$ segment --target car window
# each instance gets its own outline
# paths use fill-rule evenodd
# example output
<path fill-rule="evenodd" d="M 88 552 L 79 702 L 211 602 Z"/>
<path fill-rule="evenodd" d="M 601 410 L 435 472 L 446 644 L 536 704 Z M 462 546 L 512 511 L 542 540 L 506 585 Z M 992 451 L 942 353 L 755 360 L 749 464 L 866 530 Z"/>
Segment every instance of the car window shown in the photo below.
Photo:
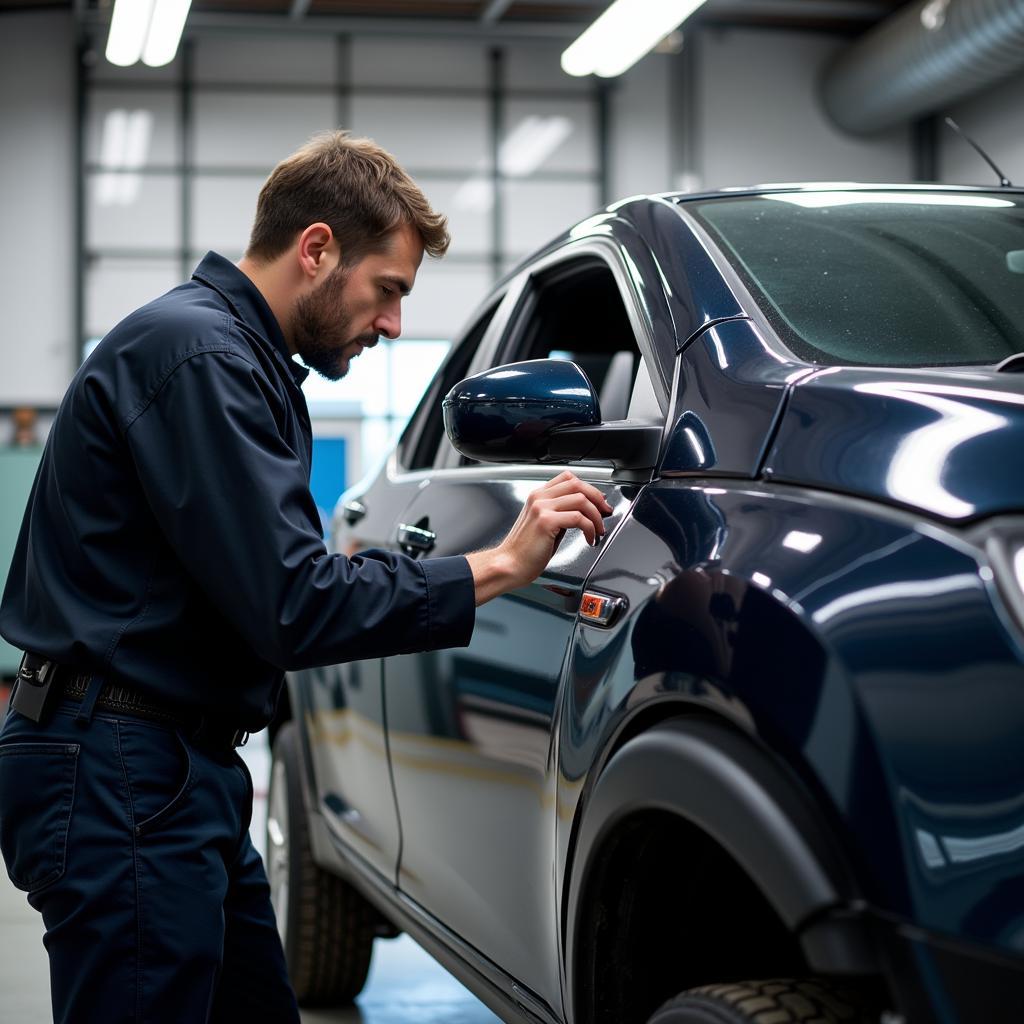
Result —
<path fill-rule="evenodd" d="M 500 304 L 498 298 L 477 321 L 463 339 L 454 346 L 431 382 L 398 443 L 398 457 L 400 466 L 407 471 L 431 468 L 435 462 L 439 446 L 445 437 L 444 433 L 441 402 L 447 391 L 467 375 L 469 366 Z"/>
<path fill-rule="evenodd" d="M 612 271 L 603 260 L 589 257 L 556 266 L 533 280 L 512 334 L 499 359 L 503 363 L 530 359 L 557 358 L 571 360 L 584 370 L 598 394 L 602 420 L 626 419 L 638 370 L 642 360 L 633 329 Z"/>
<path fill-rule="evenodd" d="M 786 345 L 798 356 L 815 363 L 914 366 L 993 363 L 1024 349 L 1024 201 L 1010 193 L 879 191 L 797 192 L 690 202 L 685 207 L 705 225 L 742 278 Z"/>

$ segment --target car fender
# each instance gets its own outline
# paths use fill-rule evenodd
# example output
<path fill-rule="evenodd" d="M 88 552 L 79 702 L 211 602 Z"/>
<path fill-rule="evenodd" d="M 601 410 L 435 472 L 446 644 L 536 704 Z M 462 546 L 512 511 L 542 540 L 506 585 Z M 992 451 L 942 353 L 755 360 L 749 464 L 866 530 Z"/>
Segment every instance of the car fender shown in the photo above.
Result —
<path fill-rule="evenodd" d="M 859 973 L 876 969 L 861 930 L 854 918 L 827 920 L 828 911 L 855 907 L 859 896 L 855 880 L 810 800 L 779 763 L 730 724 L 709 717 L 690 715 L 662 722 L 630 740 L 612 755 L 598 778 L 581 813 L 568 897 L 567 962 L 572 977 L 578 952 L 575 945 L 584 908 L 583 901 L 601 845 L 629 816 L 646 811 L 660 811 L 679 816 L 699 827 L 728 852 L 763 893 L 785 924 L 800 936 L 805 955 L 816 970 Z"/>

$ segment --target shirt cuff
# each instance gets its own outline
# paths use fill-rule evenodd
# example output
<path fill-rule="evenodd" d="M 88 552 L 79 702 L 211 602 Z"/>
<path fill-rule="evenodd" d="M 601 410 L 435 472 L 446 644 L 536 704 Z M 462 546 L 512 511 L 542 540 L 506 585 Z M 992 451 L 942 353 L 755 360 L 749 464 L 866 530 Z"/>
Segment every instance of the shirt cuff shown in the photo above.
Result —
<path fill-rule="evenodd" d="M 435 650 L 453 647 L 465 647 L 470 643 L 475 623 L 475 587 L 472 571 L 466 558 L 462 555 L 433 558 L 417 563 L 423 571 L 427 593 L 428 623 L 428 650 Z"/>

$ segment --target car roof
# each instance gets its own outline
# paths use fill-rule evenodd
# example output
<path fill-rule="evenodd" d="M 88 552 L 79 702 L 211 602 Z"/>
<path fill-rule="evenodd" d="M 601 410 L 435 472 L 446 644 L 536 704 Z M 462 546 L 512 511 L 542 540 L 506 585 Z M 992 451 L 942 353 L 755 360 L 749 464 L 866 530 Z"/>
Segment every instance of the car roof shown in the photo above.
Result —
<path fill-rule="evenodd" d="M 700 192 L 668 192 L 652 195 L 648 198 L 680 202 L 740 196 L 756 196 L 761 194 L 864 191 L 949 192 L 999 192 L 1017 194 L 1024 194 L 1024 186 L 977 185 L 910 183 L 820 182 L 772 183 L 744 186 L 738 186 Z"/>

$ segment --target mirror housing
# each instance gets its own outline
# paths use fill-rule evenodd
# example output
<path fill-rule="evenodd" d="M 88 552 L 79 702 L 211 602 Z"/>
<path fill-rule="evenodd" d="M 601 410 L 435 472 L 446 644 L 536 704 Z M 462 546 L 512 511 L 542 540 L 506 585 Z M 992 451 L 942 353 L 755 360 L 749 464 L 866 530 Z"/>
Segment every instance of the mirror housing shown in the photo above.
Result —
<path fill-rule="evenodd" d="M 462 454 L 477 461 L 559 463 L 589 460 L 611 461 L 617 469 L 645 469 L 656 464 L 663 429 L 659 423 L 624 420 L 602 424 L 598 398 L 585 372 L 569 360 L 539 359 L 499 366 L 465 379 L 451 389 L 442 402 L 444 425 L 452 445 Z"/>
<path fill-rule="evenodd" d="M 455 385 L 443 399 L 442 406 L 445 429 L 454 447 L 462 454 L 474 460 L 492 462 L 544 461 L 551 435 L 557 428 L 573 426 L 593 426 L 601 423 L 598 398 L 586 374 L 573 362 L 555 359 L 539 359 L 498 366 L 470 377 Z"/>

